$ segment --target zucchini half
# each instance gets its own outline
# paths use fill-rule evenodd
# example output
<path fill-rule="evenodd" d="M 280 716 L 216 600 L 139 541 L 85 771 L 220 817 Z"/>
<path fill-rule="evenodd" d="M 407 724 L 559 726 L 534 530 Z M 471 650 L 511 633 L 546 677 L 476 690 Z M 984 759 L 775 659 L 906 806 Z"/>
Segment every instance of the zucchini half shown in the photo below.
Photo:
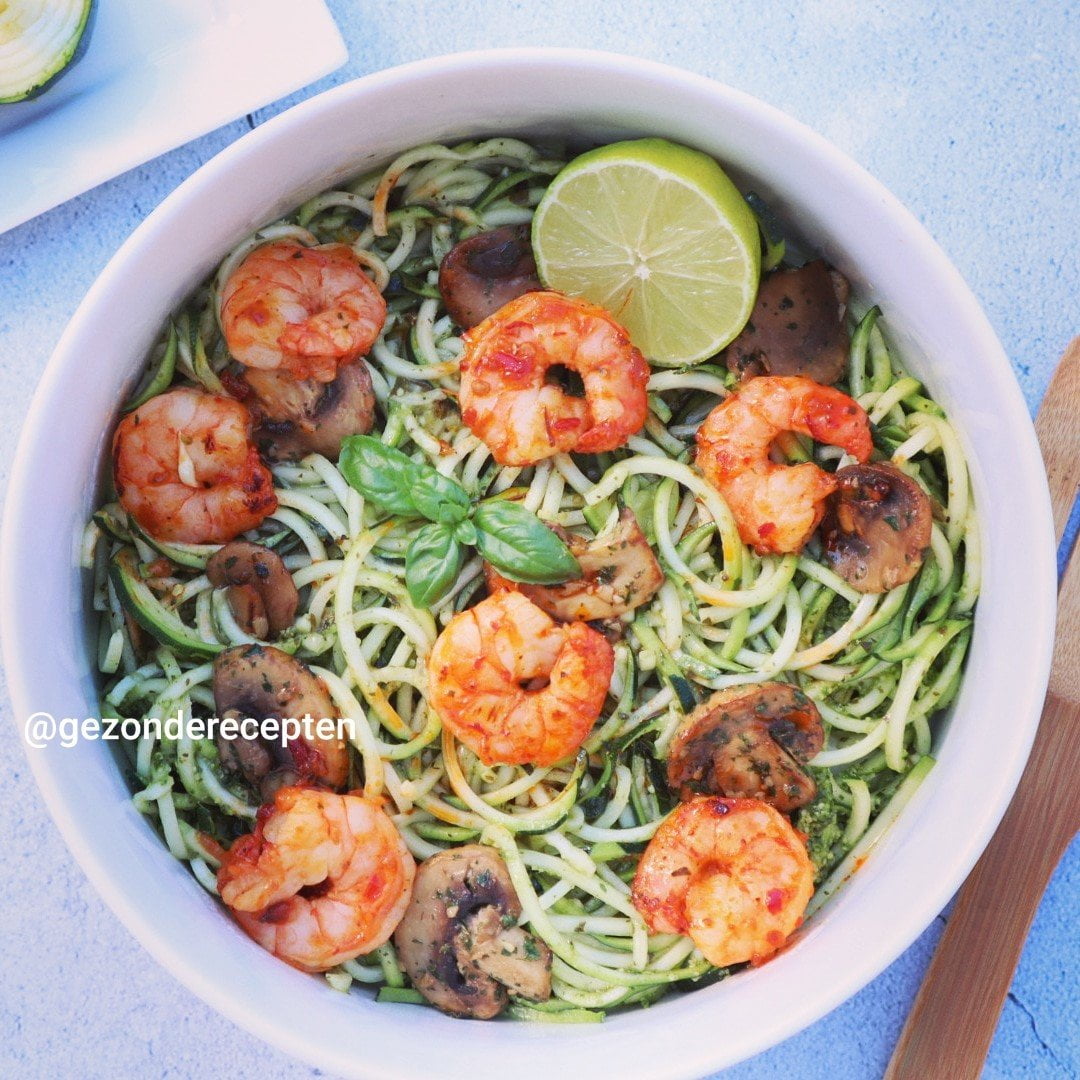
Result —
<path fill-rule="evenodd" d="M 186 656 L 212 657 L 223 650 L 224 646 L 205 641 L 195 629 L 185 624 L 175 612 L 166 608 L 144 582 L 139 572 L 134 550 L 125 547 L 114 556 L 109 568 L 110 577 L 122 606 L 134 619 L 158 641 Z"/>
<path fill-rule="evenodd" d="M 16 102 L 35 97 L 46 89 L 75 63 L 83 53 L 87 44 L 96 0 L 0 0 L 0 104 Z"/>

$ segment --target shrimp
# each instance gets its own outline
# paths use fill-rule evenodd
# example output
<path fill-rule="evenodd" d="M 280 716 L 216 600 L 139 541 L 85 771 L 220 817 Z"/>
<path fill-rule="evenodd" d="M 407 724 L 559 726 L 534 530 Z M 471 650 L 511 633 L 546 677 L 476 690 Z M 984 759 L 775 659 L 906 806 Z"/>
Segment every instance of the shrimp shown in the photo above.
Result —
<path fill-rule="evenodd" d="M 268 370 L 281 369 L 300 380 L 333 381 L 340 365 L 348 364 L 367 353 L 378 338 L 386 319 L 386 302 L 347 244 L 331 244 L 308 248 L 291 241 L 275 241 L 256 248 L 227 279 L 221 293 L 221 327 L 231 355 L 246 367 Z"/>
<path fill-rule="evenodd" d="M 120 504 L 147 533 L 160 540 L 196 543 L 224 543 L 259 524 L 278 507 L 269 470 L 263 465 L 251 437 L 251 418 L 246 408 L 234 399 L 191 388 L 177 388 L 150 399 L 120 422 L 113 440 L 113 473 Z"/>
<path fill-rule="evenodd" d="M 519 592 L 499 592 L 453 618 L 436 640 L 428 664 L 431 704 L 446 727 L 485 763 L 551 765 L 576 752 L 588 734 L 603 708 L 614 666 L 614 651 L 605 637 L 580 621 L 561 626 Z"/>
<path fill-rule="evenodd" d="M 660 826 L 643 854 L 632 884 L 631 899 L 653 932 L 688 934 L 708 960 L 720 968 L 743 962 L 761 963 L 775 953 L 799 924 L 813 891 L 814 869 L 801 839 L 784 815 L 758 799 L 704 796 L 680 804 Z"/>
<path fill-rule="evenodd" d="M 263 948 L 300 970 L 319 973 L 377 948 L 388 940 L 408 908 L 416 867 L 411 855 L 390 818 L 376 803 L 353 794 L 344 795 L 300 787 L 285 787 L 261 810 L 255 832 L 238 838 L 225 854 L 217 879 L 219 893 L 243 930 Z"/>
<path fill-rule="evenodd" d="M 595 453 L 616 449 L 642 428 L 648 413 L 647 384 L 650 368 L 625 331 L 599 306 L 553 292 L 539 291 L 524 294 L 511 301 L 464 335 L 465 350 L 461 360 L 460 405 L 464 422 L 490 448 L 496 463 L 523 467 L 563 452 Z M 580 374 L 586 396 L 576 397 L 547 381 L 551 369 L 560 367 Z"/>
<path fill-rule="evenodd" d="M 800 376 L 764 376 L 751 379 L 709 413 L 697 434 L 697 466 L 724 497 L 733 514 L 743 540 L 762 554 L 799 552 L 823 518 L 826 498 L 838 487 L 836 479 L 812 462 L 789 466 L 770 461 L 769 452 L 774 440 L 784 432 L 797 432 L 841 448 L 863 463 L 873 450 L 868 418 L 861 406 L 842 392 Z"/>

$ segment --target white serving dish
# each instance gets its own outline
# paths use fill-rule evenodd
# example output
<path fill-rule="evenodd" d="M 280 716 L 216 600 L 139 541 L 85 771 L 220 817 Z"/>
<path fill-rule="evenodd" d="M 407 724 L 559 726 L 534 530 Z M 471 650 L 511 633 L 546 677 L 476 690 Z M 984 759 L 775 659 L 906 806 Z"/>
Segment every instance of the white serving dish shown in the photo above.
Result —
<path fill-rule="evenodd" d="M 853 880 L 809 923 L 793 946 L 766 965 L 693 993 L 590 1026 L 463 1023 L 417 1007 L 377 1005 L 357 992 L 346 997 L 272 959 L 246 938 L 179 864 L 130 804 L 128 790 L 108 751 L 98 743 L 27 751 L 39 785 L 69 845 L 109 904 L 166 969 L 221 1012 L 281 1048 L 334 1073 L 370 1077 L 700 1076 L 773 1045 L 823 1015 L 867 983 L 912 942 L 953 894 L 989 839 L 1014 790 L 1036 727 L 1052 651 L 1054 556 L 1045 478 L 1028 413 L 1001 347 L 965 283 L 913 217 L 871 177 L 816 134 L 765 104 L 706 79 L 639 59 L 567 50 L 502 50 L 439 58 L 373 75 L 309 100 L 245 136 L 192 176 L 140 226 L 106 268 L 69 324 L 39 388 L 19 447 L 4 526 L 2 576 L 5 659 L 19 724 L 36 709 L 62 716 L 96 714 L 95 677 L 87 641 L 84 584 L 75 556 L 116 411 L 165 316 L 242 236 L 311 195 L 419 143 L 492 133 L 569 134 L 595 140 L 654 133 L 704 148 L 757 190 L 852 280 L 861 298 L 881 304 L 889 332 L 913 370 L 952 414 L 968 452 L 983 529 L 984 587 L 964 687 L 938 751 L 939 764 Z"/>

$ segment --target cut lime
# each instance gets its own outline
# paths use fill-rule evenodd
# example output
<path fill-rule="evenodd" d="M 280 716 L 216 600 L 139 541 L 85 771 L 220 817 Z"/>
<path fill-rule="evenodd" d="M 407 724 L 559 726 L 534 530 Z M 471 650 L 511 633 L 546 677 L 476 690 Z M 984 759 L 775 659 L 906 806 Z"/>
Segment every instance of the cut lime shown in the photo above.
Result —
<path fill-rule="evenodd" d="M 549 287 L 603 305 L 628 331 L 633 341 L 653 364 L 671 366 L 696 363 L 714 355 L 736 337 L 748 319 L 755 299 L 760 273 L 760 246 L 757 222 L 736 187 L 712 158 L 698 151 L 656 137 L 612 144 L 585 153 L 568 164 L 554 179 L 537 208 L 532 227 L 532 241 L 540 279 Z"/>

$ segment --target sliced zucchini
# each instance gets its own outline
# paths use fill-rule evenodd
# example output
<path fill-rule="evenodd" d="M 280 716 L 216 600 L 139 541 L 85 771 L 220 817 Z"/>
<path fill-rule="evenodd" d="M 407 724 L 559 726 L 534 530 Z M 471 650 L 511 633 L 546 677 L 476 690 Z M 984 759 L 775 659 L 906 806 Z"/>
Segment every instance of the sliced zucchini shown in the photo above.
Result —
<path fill-rule="evenodd" d="M 225 394 L 225 390 L 218 375 L 214 370 L 207 355 L 201 336 L 196 335 L 193 352 L 193 366 L 195 375 L 198 380 L 209 393 L 216 394 Z"/>
<path fill-rule="evenodd" d="M 166 345 L 159 360 L 149 368 L 136 391 L 123 407 L 125 413 L 136 409 L 147 401 L 163 392 L 171 383 L 175 372 L 178 344 L 178 335 L 175 325 L 170 322 L 169 333 Z"/>
<path fill-rule="evenodd" d="M 124 543 L 131 543 L 132 537 L 123 510 L 115 503 L 108 503 L 92 515 L 94 521 L 102 531 L 112 539 Z"/>
<path fill-rule="evenodd" d="M 607 841 L 592 844 L 590 855 L 595 863 L 604 863 L 623 858 L 628 854 L 627 850 L 616 842 Z"/>
<path fill-rule="evenodd" d="M 80 58 L 86 48 L 96 0 L 3 0 L 0 4 L 0 103 L 19 102 L 36 96 L 45 90 Z"/>
<path fill-rule="evenodd" d="M 451 825 L 436 821 L 429 822 L 418 822 L 413 825 L 413 830 L 425 840 L 453 843 L 462 843 L 474 841 L 479 835 L 480 830 Z"/>
<path fill-rule="evenodd" d="M 161 541 L 150 535 L 132 520 L 131 529 L 134 536 L 177 565 L 193 569 L 204 570 L 208 559 L 222 546 L 217 544 L 195 544 Z"/>
<path fill-rule="evenodd" d="M 529 170 L 519 170 L 499 179 L 495 179 L 482 194 L 475 204 L 475 210 L 480 214 L 496 200 L 505 195 L 515 187 L 526 181 L 538 180 L 545 184 L 549 181 L 544 174 Z"/>
<path fill-rule="evenodd" d="M 664 682 L 672 689 L 681 711 L 686 712 L 692 711 L 698 703 L 698 695 L 693 683 L 688 680 L 655 631 L 640 617 L 635 619 L 632 625 L 633 632 L 642 647 L 652 652 L 656 659 L 656 668 Z"/>
<path fill-rule="evenodd" d="M 124 609 L 157 640 L 185 655 L 194 656 L 213 656 L 224 649 L 222 645 L 205 641 L 194 628 L 184 623 L 177 614 L 164 606 L 145 583 L 140 575 L 134 551 L 128 547 L 119 551 L 110 563 L 110 576 Z"/>

